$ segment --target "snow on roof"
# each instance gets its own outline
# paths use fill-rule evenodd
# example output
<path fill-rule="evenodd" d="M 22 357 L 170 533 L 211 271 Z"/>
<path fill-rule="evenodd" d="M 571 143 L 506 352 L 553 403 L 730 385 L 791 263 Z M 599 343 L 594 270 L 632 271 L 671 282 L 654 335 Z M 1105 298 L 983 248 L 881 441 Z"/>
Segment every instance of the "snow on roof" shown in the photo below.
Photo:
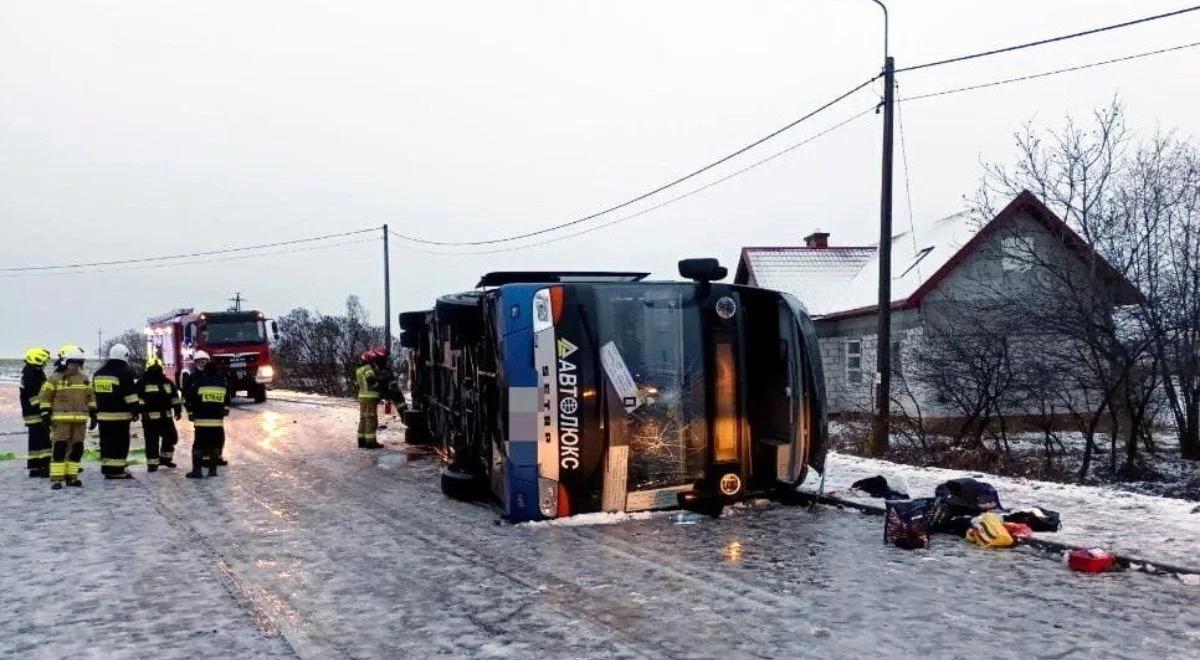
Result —
<path fill-rule="evenodd" d="M 797 296 L 813 316 L 826 316 L 876 306 L 878 285 L 878 249 L 875 245 L 863 247 L 746 247 L 742 257 L 758 286 L 783 291 Z M 920 223 L 892 237 L 892 300 L 894 304 L 906 301 L 977 233 L 978 228 L 964 212 L 928 222 Z"/>

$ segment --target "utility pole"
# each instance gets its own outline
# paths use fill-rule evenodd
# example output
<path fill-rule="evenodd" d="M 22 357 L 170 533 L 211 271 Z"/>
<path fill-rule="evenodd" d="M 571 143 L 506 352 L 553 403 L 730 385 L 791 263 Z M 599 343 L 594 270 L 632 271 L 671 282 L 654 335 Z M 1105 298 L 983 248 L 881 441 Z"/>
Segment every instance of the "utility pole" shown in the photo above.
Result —
<path fill-rule="evenodd" d="M 878 300 L 877 363 L 875 380 L 876 410 L 872 441 L 869 448 L 871 454 L 882 455 L 889 448 L 890 422 L 891 337 L 891 268 L 893 169 L 893 127 L 894 93 L 894 59 L 889 55 L 885 55 L 884 72 L 882 177 L 881 182 Z"/>
<path fill-rule="evenodd" d="M 241 311 L 241 304 L 244 300 L 239 292 L 235 292 L 235 297 L 229 299 L 233 304 L 229 311 Z"/>
<path fill-rule="evenodd" d="M 385 321 L 384 325 L 385 335 L 385 347 L 390 351 L 392 347 L 391 316 L 390 279 L 390 266 L 388 236 L 389 235 L 388 224 L 382 225 L 383 247 L 383 265 Z"/>
<path fill-rule="evenodd" d="M 868 453 L 881 456 L 888 449 L 890 430 L 891 322 L 891 259 L 892 225 L 894 81 L 895 66 L 889 50 L 889 19 L 887 7 L 881 0 L 870 0 L 882 9 L 884 22 L 883 52 L 884 56 L 883 80 L 884 84 L 883 115 L 884 124 L 883 135 L 878 272 L 878 321 L 876 354 L 877 362 L 874 382 L 876 405 L 872 436 L 868 445 Z"/>
<path fill-rule="evenodd" d="M 103 359 L 103 351 L 102 347 L 103 343 L 102 334 L 102 328 L 97 328 L 97 354 L 98 358 Z"/>

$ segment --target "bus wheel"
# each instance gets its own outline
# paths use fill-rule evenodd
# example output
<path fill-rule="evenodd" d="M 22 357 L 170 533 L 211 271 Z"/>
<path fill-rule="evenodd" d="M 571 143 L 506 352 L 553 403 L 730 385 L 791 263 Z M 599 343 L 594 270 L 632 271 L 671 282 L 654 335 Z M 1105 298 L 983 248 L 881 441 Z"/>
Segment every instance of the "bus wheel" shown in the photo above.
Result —
<path fill-rule="evenodd" d="M 440 480 L 442 493 L 450 499 L 469 502 L 478 500 L 482 498 L 482 480 L 475 475 L 453 466 L 447 466 L 442 469 Z"/>
<path fill-rule="evenodd" d="M 253 398 L 254 402 L 259 404 L 264 403 L 267 399 L 267 391 L 265 386 L 261 385 L 254 391 Z"/>

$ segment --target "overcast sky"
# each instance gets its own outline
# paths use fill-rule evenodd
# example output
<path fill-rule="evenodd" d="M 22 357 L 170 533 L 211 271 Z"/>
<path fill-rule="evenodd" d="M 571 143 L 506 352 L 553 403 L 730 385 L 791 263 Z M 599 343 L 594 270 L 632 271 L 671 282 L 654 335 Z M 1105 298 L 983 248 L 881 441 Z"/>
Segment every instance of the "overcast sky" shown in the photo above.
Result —
<path fill-rule="evenodd" d="M 879 71 L 882 54 L 880 11 L 868 0 L 605 2 L 157 2 L 147 1 L 54 3 L 6 0 L 0 12 L 0 267 L 97 261 L 209 250 L 390 224 L 404 233 L 445 240 L 486 239 L 572 219 L 643 192 L 769 132 Z M 777 160 L 677 204 L 586 236 L 516 252 L 450 256 L 413 251 L 393 240 L 393 311 L 427 307 L 438 293 L 470 288 L 482 272 L 506 269 L 646 269 L 670 278 L 680 257 L 717 256 L 732 269 L 742 245 L 794 244 L 816 227 L 831 232 L 834 244 L 871 244 L 877 239 L 880 119 L 874 113 Z M 220 308 L 236 290 L 270 315 L 301 306 L 338 313 L 347 294 L 359 294 L 377 322 L 383 315 L 380 246 L 376 242 L 246 260 L 85 274 L 0 277 L 0 355 L 18 356 L 29 344 L 96 343 L 97 327 L 111 334 L 175 307 Z M 1010 161 L 1013 134 L 1027 119 L 1053 126 L 1121 95 L 1139 132 L 1162 127 L 1197 133 L 1200 48 L 1040 80 L 906 104 L 901 111 L 917 218 L 955 213 L 978 184 L 981 161 Z M 891 0 L 891 50 L 901 66 L 1181 8 L 1184 2 Z M 899 76 L 901 96 L 1080 64 L 1193 41 L 1200 28 L 1199 13 L 1018 53 Z M 702 180 L 703 184 L 871 106 L 878 85 Z M 896 226 L 909 223 L 900 152 L 897 147 Z"/>

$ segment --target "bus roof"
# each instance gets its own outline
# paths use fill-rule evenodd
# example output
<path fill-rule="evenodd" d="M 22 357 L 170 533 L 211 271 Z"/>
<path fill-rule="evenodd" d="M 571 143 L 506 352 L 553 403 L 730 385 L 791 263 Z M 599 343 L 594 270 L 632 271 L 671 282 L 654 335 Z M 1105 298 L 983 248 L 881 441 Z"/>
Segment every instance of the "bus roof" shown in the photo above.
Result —
<path fill-rule="evenodd" d="M 648 277 L 650 273 L 634 272 L 604 271 L 501 271 L 484 274 L 477 284 L 476 288 L 501 286 L 508 284 L 514 284 L 588 282 L 638 282 Z"/>

